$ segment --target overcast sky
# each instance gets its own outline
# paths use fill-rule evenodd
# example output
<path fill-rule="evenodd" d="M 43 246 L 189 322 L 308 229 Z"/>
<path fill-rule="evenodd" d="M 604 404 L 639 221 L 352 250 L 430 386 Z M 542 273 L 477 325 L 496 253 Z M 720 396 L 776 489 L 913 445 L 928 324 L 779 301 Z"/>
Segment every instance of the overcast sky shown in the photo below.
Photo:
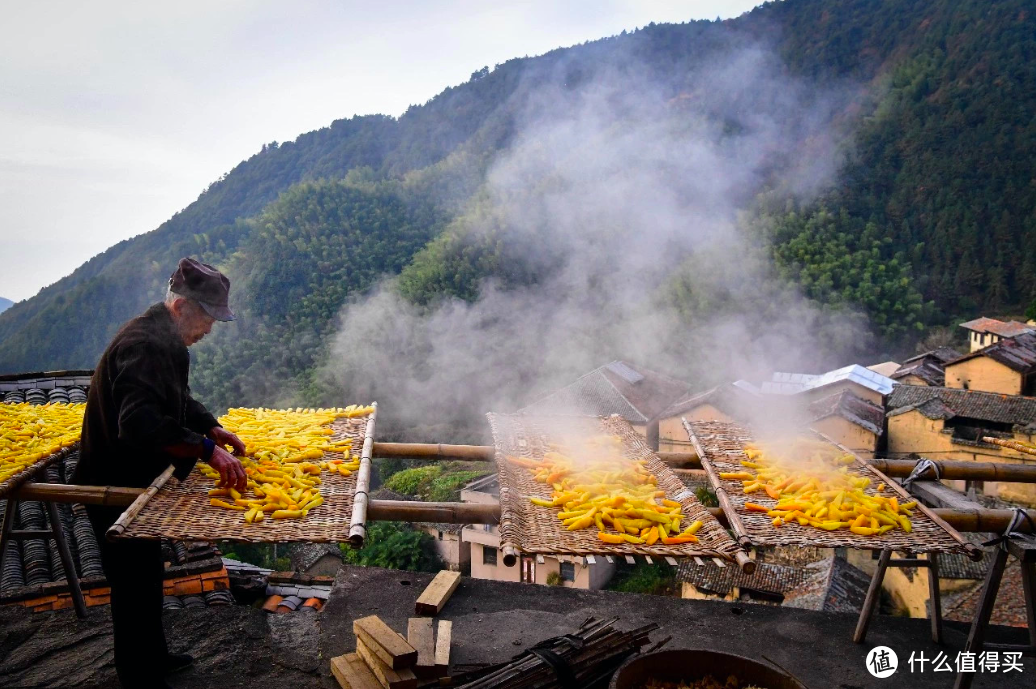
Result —
<path fill-rule="evenodd" d="M 759 4 L 758 0 L 569 0 L 410 2 L 292 1 L 66 2 L 0 0 L 4 18 L 0 37 L 0 295 L 17 301 L 31 296 L 117 241 L 152 230 L 195 199 L 206 186 L 270 141 L 286 141 L 354 114 L 402 114 L 410 104 L 421 104 L 447 87 L 466 81 L 475 69 L 636 28 L 651 23 L 735 17 Z"/>

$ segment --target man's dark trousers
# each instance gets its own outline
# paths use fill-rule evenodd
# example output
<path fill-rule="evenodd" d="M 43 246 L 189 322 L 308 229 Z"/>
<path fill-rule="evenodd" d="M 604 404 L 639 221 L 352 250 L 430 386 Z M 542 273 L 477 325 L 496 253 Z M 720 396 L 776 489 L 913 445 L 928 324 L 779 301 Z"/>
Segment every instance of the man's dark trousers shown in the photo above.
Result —
<path fill-rule="evenodd" d="M 104 571 L 111 590 L 110 601 L 115 649 L 115 666 L 123 689 L 135 689 L 142 687 L 162 686 L 163 669 L 168 653 L 162 622 L 163 566 L 160 540 L 119 539 L 116 543 L 105 540 L 105 533 L 121 513 L 121 509 L 104 507 L 88 506 L 87 512 L 100 546 Z"/>

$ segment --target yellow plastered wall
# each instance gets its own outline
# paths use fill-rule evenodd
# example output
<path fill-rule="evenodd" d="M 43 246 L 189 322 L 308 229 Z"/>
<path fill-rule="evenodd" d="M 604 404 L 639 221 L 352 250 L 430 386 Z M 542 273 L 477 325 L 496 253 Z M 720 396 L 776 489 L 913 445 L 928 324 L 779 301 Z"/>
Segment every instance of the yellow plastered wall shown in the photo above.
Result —
<path fill-rule="evenodd" d="M 990 462 L 1036 466 L 1036 457 L 1003 447 L 979 447 L 951 442 L 951 432 L 943 430 L 944 421 L 929 419 L 916 410 L 888 417 L 888 455 L 893 458 L 913 454 L 932 459 Z M 1036 484 L 984 482 L 983 493 L 1030 506 L 1036 506 Z M 1014 440 L 1032 444 L 1034 436 L 1015 432 Z M 960 490 L 962 485 L 953 485 Z"/>
<path fill-rule="evenodd" d="M 913 385 L 918 385 L 927 386 L 930 384 L 921 378 L 915 375 L 909 375 L 896 380 L 900 384 Z"/>
<path fill-rule="evenodd" d="M 945 386 L 952 388 L 976 390 L 1013 395 L 1018 395 L 1022 394 L 1023 379 L 1022 375 L 1002 364 L 986 356 L 981 356 L 962 362 L 945 366 Z"/>
<path fill-rule="evenodd" d="M 689 438 L 682 422 L 682 418 L 686 418 L 690 421 L 710 421 L 733 422 L 731 417 L 710 404 L 702 404 L 675 416 L 659 420 L 659 450 L 665 452 L 690 452 Z"/>
<path fill-rule="evenodd" d="M 491 547 L 478 543 L 471 543 L 471 577 L 474 578 L 498 581 L 509 581 L 516 582 L 520 581 L 521 571 L 517 565 L 510 567 L 505 566 L 503 562 L 503 553 L 498 549 L 496 565 L 488 565 L 483 563 L 483 549 Z"/>
<path fill-rule="evenodd" d="M 836 416 L 832 416 L 812 422 L 811 428 L 825 435 L 863 457 L 868 458 L 873 458 L 877 442 L 877 436 L 873 433 L 846 419 Z"/>

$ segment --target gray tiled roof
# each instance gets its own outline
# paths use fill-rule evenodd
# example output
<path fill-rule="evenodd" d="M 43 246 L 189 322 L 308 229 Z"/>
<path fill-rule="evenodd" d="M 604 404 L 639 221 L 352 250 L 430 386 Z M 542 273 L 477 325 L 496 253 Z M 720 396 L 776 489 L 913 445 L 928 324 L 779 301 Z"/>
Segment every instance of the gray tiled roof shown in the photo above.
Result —
<path fill-rule="evenodd" d="M 659 414 L 659 418 L 669 418 L 677 416 L 704 404 L 708 404 L 736 419 L 744 421 L 749 420 L 743 416 L 761 403 L 761 394 L 751 388 L 733 383 L 729 383 L 718 386 L 706 391 L 698 393 L 680 400 L 671 405 Z"/>
<path fill-rule="evenodd" d="M 1010 338 L 1026 332 L 1033 332 L 1033 328 L 1024 323 L 1017 321 L 1008 321 L 1006 322 L 991 318 L 983 317 L 960 324 L 962 328 L 980 333 L 992 333 L 1001 337 Z"/>
<path fill-rule="evenodd" d="M 863 428 L 876 435 L 880 435 L 883 431 L 884 411 L 880 406 L 859 397 L 846 389 L 839 392 L 820 399 L 810 405 L 809 410 L 813 421 L 832 416 L 839 416 Z"/>
<path fill-rule="evenodd" d="M 831 557 L 806 565 L 809 575 L 802 584 L 785 594 L 784 606 L 831 612 L 858 613 L 862 607 L 870 581 L 870 577 L 841 558 Z"/>
<path fill-rule="evenodd" d="M 897 385 L 888 400 L 887 407 L 891 416 L 915 410 L 932 419 L 946 419 L 956 417 L 964 417 L 989 422 L 1026 425 L 1036 422 L 1036 398 L 1009 395 L 979 391 L 940 387 L 905 385 Z"/>
<path fill-rule="evenodd" d="M 519 412 L 529 414 L 579 414 L 597 416 L 616 414 L 633 423 L 645 423 L 656 416 L 676 400 L 690 392 L 689 384 L 643 367 L 621 361 L 615 361 L 589 372 L 572 383 L 526 406 Z"/>
<path fill-rule="evenodd" d="M 677 581 L 690 584 L 699 589 L 704 589 L 720 595 L 726 595 L 735 587 L 777 594 L 784 594 L 802 584 L 813 573 L 805 567 L 758 563 L 755 572 L 751 574 L 744 574 L 739 567 L 731 566 L 720 567 L 710 561 L 704 561 L 704 565 L 698 565 L 695 561 L 684 559 L 680 564 L 677 575 Z"/>
<path fill-rule="evenodd" d="M 894 380 L 900 380 L 911 375 L 918 377 L 928 385 L 940 387 L 944 385 L 944 369 L 946 363 L 960 357 L 960 353 L 951 348 L 945 347 L 930 351 L 910 358 L 903 362 L 899 369 L 889 376 Z"/>
<path fill-rule="evenodd" d="M 1003 339 L 996 343 L 946 363 L 947 368 L 978 357 L 986 357 L 998 362 L 1014 371 L 1024 374 L 1036 372 L 1036 335 L 1031 332 L 1027 332 L 1010 338 Z"/>
<path fill-rule="evenodd" d="M 37 404 L 43 404 L 49 401 L 60 402 L 85 402 L 92 374 L 90 370 L 74 370 L 0 375 L 0 402 L 13 403 L 31 402 Z"/>

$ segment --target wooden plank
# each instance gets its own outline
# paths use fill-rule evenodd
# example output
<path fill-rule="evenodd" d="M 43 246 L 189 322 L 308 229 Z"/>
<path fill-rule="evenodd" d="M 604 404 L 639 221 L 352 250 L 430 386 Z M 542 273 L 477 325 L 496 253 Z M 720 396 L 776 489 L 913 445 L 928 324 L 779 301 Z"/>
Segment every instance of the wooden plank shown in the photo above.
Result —
<path fill-rule="evenodd" d="M 416 603 L 416 615 L 435 615 L 439 613 L 459 584 L 461 576 L 460 572 L 441 570 L 421 594 Z"/>
<path fill-rule="evenodd" d="M 432 677 L 436 676 L 434 656 L 435 652 L 433 620 L 428 617 L 408 618 L 407 642 L 417 650 L 418 654 L 417 662 L 413 669 L 417 677 Z"/>
<path fill-rule="evenodd" d="M 591 565 L 595 565 L 596 564 L 596 560 L 594 556 L 592 555 L 587 555 L 586 558 L 587 563 Z"/>
<path fill-rule="evenodd" d="M 536 559 L 537 564 L 541 564 L 541 565 L 545 563 L 544 557 L 542 555 L 538 555 L 537 554 Z"/>
<path fill-rule="evenodd" d="M 720 568 L 725 568 L 726 566 L 719 558 L 713 557 L 712 560 L 715 565 Z"/>
<path fill-rule="evenodd" d="M 652 557 L 645 555 L 644 558 L 646 562 L 648 565 L 652 565 L 653 563 Z"/>
<path fill-rule="evenodd" d="M 612 556 L 608 555 L 606 555 L 605 558 L 608 564 L 614 564 L 614 560 Z"/>
<path fill-rule="evenodd" d="M 676 559 L 672 557 L 668 556 L 664 558 L 668 564 L 674 567 L 678 567 L 678 563 Z"/>
<path fill-rule="evenodd" d="M 450 651 L 452 632 L 452 622 L 447 620 L 441 620 L 438 625 L 438 629 L 435 647 L 434 659 L 436 668 L 443 676 L 448 675 L 448 671 L 450 659 Z"/>
<path fill-rule="evenodd" d="M 417 689 L 417 678 L 413 671 L 408 668 L 394 669 L 387 664 L 358 637 L 356 641 L 356 652 L 384 688 L 389 689 Z"/>
<path fill-rule="evenodd" d="M 629 555 L 624 555 L 626 563 L 630 565 L 634 565 L 636 561 L 635 560 L 633 556 Z"/>
<path fill-rule="evenodd" d="M 412 667 L 417 661 L 418 652 L 405 639 L 376 616 L 370 616 L 353 621 L 353 629 L 358 638 L 391 669 L 397 669 Z"/>
<path fill-rule="evenodd" d="M 700 557 L 696 556 L 693 557 L 693 558 L 698 566 L 704 566 L 704 562 L 703 561 Z"/>
<path fill-rule="evenodd" d="M 332 658 L 330 662 L 333 675 L 343 689 L 381 689 L 381 684 L 355 652 Z"/>

